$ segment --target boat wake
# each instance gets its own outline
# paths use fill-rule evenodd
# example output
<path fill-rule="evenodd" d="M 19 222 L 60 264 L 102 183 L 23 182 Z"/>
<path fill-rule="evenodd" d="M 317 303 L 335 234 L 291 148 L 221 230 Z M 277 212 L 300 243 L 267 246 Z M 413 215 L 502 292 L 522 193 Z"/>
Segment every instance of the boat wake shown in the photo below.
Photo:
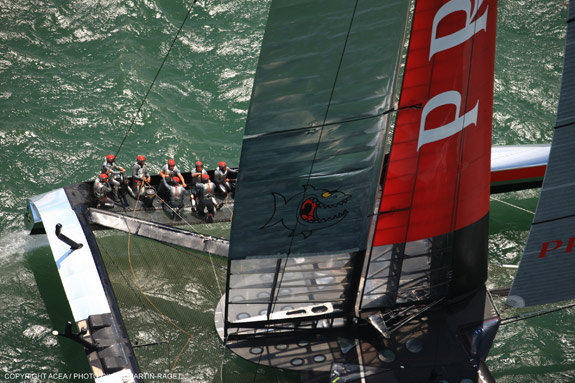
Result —
<path fill-rule="evenodd" d="M 8 263 L 12 262 L 16 259 L 20 260 L 23 255 L 29 252 L 45 247 L 50 247 L 46 236 L 41 235 L 37 236 L 30 236 L 28 231 L 24 230 L 19 230 L 12 232 L 5 232 L 0 235 L 0 265 L 4 265 Z"/>

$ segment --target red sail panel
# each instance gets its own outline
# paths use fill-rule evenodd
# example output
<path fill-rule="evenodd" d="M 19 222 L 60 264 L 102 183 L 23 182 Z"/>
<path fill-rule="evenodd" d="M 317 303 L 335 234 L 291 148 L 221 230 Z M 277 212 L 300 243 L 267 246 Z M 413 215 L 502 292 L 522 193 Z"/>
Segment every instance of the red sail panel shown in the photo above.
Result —
<path fill-rule="evenodd" d="M 496 20 L 496 0 L 427 0 L 416 2 L 411 37 L 395 129 L 374 242 L 374 246 L 402 243 L 432 237 L 465 227 L 485 216 L 489 208 L 490 162 Z"/>

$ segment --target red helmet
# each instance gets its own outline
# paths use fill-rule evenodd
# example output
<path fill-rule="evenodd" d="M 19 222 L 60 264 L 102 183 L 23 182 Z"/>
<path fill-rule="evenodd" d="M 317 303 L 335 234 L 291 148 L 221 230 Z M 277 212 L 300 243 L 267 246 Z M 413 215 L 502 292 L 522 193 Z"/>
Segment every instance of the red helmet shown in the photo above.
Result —
<path fill-rule="evenodd" d="M 136 157 L 138 158 L 137 159 L 138 163 L 146 162 L 144 161 L 146 160 L 144 156 L 140 155 Z"/>
<path fill-rule="evenodd" d="M 226 167 L 226 163 L 222 161 L 223 162 L 219 162 L 219 164 L 218 164 L 220 168 L 224 168 Z"/>
<path fill-rule="evenodd" d="M 180 182 L 180 181 L 179 177 L 173 177 L 173 179 L 172 179 L 174 183 L 179 184 Z"/>
<path fill-rule="evenodd" d="M 203 174 L 202 177 L 202 181 L 205 182 L 209 181 L 210 178 L 208 174 Z"/>
<path fill-rule="evenodd" d="M 108 180 L 108 178 L 107 174 L 103 173 L 101 174 L 100 174 L 99 178 L 101 179 L 99 180 L 106 181 Z"/>
<path fill-rule="evenodd" d="M 168 161 L 168 165 L 171 166 L 175 166 L 175 160 L 173 159 L 169 159 Z"/>
<path fill-rule="evenodd" d="M 115 161 L 115 156 L 110 154 L 111 155 L 108 155 L 107 154 L 106 159 L 108 162 L 112 162 Z"/>
<path fill-rule="evenodd" d="M 198 161 L 195 163 L 196 167 L 202 167 L 203 165 L 201 161 Z"/>

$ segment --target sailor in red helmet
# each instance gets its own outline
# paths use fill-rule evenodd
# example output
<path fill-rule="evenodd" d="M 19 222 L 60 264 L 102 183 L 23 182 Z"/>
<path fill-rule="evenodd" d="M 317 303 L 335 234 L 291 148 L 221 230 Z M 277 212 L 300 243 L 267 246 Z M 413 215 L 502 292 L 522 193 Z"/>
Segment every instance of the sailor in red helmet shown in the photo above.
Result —
<path fill-rule="evenodd" d="M 186 188 L 187 186 L 182 175 L 180 171 L 177 167 L 174 159 L 170 158 L 167 163 L 160 171 L 159 174 L 166 182 L 169 186 L 173 182 L 173 178 L 177 176 L 180 181 L 182 186 Z M 167 190 L 163 181 L 160 184 L 158 192 L 158 196 L 163 199 L 168 199 L 169 197 L 168 188 Z"/>
<path fill-rule="evenodd" d="M 194 185 L 199 184 L 202 182 L 202 176 L 208 172 L 203 168 L 203 163 L 200 161 L 196 161 L 195 165 L 195 169 L 192 172 L 192 186 L 196 186 Z"/>
<path fill-rule="evenodd" d="M 197 185 L 202 184 L 202 176 L 208 174 L 204 168 L 202 161 L 196 161 L 194 170 L 191 173 L 192 178 L 191 185 L 191 191 L 190 198 L 192 207 L 192 211 L 195 211 L 197 207 L 197 200 L 198 196 Z"/>
<path fill-rule="evenodd" d="M 93 191 L 96 201 L 96 207 L 109 207 L 114 206 L 108 203 L 108 195 L 112 190 L 111 186 L 109 185 L 108 178 L 107 174 L 103 173 L 94 181 L 93 187 Z"/>
<path fill-rule="evenodd" d="M 221 161 L 218 165 L 218 167 L 214 172 L 214 182 L 218 188 L 220 192 L 227 195 L 229 192 L 233 191 L 233 188 L 228 177 L 228 173 L 232 173 L 232 170 L 228 168 L 225 162 Z"/>
<path fill-rule="evenodd" d="M 196 185 L 198 202 L 196 212 L 199 216 L 204 216 L 207 223 L 213 222 L 213 218 L 216 204 L 214 194 L 216 188 L 215 184 L 211 182 L 210 178 L 208 174 L 204 174 L 202 177 L 202 183 Z"/>
<path fill-rule="evenodd" d="M 115 202 L 120 202 L 119 193 L 119 189 L 127 182 L 125 179 L 125 169 L 118 165 L 116 162 L 115 156 L 110 154 L 106 156 L 106 158 L 102 167 L 101 173 L 107 174 L 109 183 L 112 188 Z M 134 197 L 132 190 L 128 188 L 129 192 Z"/>
<path fill-rule="evenodd" d="M 150 175 L 145 163 L 146 159 L 142 154 L 137 157 L 137 162 L 133 165 L 132 170 L 132 182 L 131 186 L 135 194 L 139 194 L 141 191 L 145 183 L 149 183 L 151 179 Z"/>
<path fill-rule="evenodd" d="M 167 176 L 168 180 L 170 180 L 174 177 L 178 177 L 183 187 L 186 188 L 187 186 L 181 173 L 179 169 L 176 167 L 174 159 L 169 159 L 166 165 L 160 170 L 159 174 L 162 178 L 166 178 Z"/>
<path fill-rule="evenodd" d="M 167 177 L 162 179 L 162 183 L 165 189 L 169 191 L 169 196 L 166 201 L 167 207 L 164 205 L 168 213 L 171 214 L 172 218 L 177 214 L 179 215 L 179 211 L 184 207 L 184 197 L 186 192 L 180 183 L 180 177 L 173 177 L 168 183 Z"/>

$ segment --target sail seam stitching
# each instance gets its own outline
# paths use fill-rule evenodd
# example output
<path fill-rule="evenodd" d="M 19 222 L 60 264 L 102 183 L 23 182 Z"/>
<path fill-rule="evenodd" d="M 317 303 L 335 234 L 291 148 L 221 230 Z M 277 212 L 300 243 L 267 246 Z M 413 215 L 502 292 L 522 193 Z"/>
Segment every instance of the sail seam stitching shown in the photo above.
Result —
<path fill-rule="evenodd" d="M 311 129 L 322 129 L 325 127 L 333 126 L 346 123 L 361 121 L 372 119 L 376 119 L 386 115 L 406 109 L 412 109 L 410 108 L 418 109 L 422 109 L 422 104 L 415 104 L 399 108 L 389 109 L 383 112 L 373 115 L 340 120 L 332 122 L 320 124 L 321 125 L 313 125 L 289 129 L 286 129 L 258 134 L 248 135 L 244 136 L 243 141 L 247 140 L 266 136 L 270 136 L 278 134 L 288 133 Z"/>

